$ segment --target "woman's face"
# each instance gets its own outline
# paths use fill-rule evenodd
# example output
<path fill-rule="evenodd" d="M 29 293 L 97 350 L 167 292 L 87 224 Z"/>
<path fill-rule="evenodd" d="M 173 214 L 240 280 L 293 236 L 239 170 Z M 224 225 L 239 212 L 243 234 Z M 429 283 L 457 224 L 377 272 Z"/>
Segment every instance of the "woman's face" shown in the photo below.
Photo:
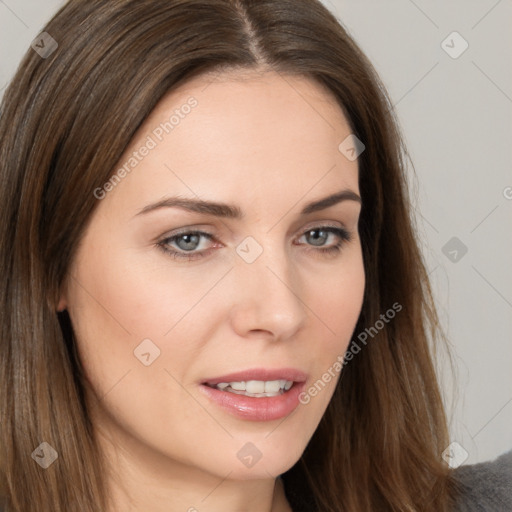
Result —
<path fill-rule="evenodd" d="M 205 75 L 166 95 L 142 126 L 115 170 L 117 176 L 95 193 L 99 200 L 72 265 L 59 307 L 68 309 L 90 390 L 91 417 L 102 438 L 111 439 L 124 458 L 136 457 L 138 464 L 177 475 L 199 472 L 236 479 L 265 478 L 283 473 L 298 460 L 315 430 L 334 391 L 342 361 L 360 313 L 365 280 L 358 226 L 360 209 L 357 160 L 347 158 L 338 147 L 352 133 L 340 108 L 322 87 L 307 79 L 268 73 L 260 75 L 222 75 L 213 81 Z M 318 202 L 341 193 L 337 201 Z"/>

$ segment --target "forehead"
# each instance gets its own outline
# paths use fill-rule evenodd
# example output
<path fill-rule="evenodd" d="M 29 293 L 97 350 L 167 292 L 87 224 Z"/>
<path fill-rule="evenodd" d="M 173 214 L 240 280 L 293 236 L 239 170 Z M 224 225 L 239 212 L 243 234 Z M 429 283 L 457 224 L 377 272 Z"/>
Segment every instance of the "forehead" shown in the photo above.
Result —
<path fill-rule="evenodd" d="M 282 144 L 287 140 L 295 141 L 308 139 L 313 142 L 322 141 L 328 145 L 331 139 L 336 140 L 350 128 L 341 108 L 333 95 L 326 87 L 310 78 L 301 76 L 292 76 L 270 71 L 258 73 L 254 72 L 211 74 L 200 76 L 171 92 L 162 99 L 147 120 L 146 129 L 156 125 L 163 120 L 168 119 L 173 112 L 184 107 L 188 99 L 192 97 L 196 100 L 197 104 L 188 123 L 179 123 L 173 131 L 174 135 L 187 130 L 187 126 L 196 133 L 202 135 L 205 141 L 214 140 L 220 142 L 223 137 L 232 137 L 240 145 L 249 141 L 252 146 L 263 142 L 269 146 Z M 223 145 L 218 143 L 217 147 L 221 149 Z"/>
<path fill-rule="evenodd" d="M 332 94 L 323 86 L 308 78 L 281 74 L 274 72 L 236 74 L 232 73 L 212 74 L 197 77 L 167 94 L 157 105 L 134 138 L 118 166 L 126 164 L 135 151 L 150 144 L 151 148 L 117 188 L 116 195 L 126 194 L 140 201 L 153 200 L 166 194 L 185 194 L 189 196 L 214 197 L 218 199 L 237 197 L 240 201 L 257 201 L 257 196 L 263 194 L 268 198 L 294 202 L 311 190 L 315 197 L 348 186 L 357 192 L 357 162 L 347 160 L 337 147 L 351 133 L 348 122 Z"/>

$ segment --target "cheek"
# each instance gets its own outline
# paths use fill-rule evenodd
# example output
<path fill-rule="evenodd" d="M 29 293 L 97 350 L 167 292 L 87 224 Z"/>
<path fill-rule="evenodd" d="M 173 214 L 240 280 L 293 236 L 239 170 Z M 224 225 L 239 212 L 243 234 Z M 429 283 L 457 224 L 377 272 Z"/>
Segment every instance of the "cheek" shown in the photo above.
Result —
<path fill-rule="evenodd" d="M 329 270 L 328 275 L 324 275 L 318 282 L 318 286 L 311 289 L 311 294 L 314 298 L 311 308 L 317 313 L 319 323 L 324 326 L 318 331 L 323 333 L 323 353 L 331 357 L 345 351 L 358 319 L 362 307 L 365 285 L 365 273 L 360 246 L 347 254 L 345 259 L 335 268 Z"/>
<path fill-rule="evenodd" d="M 211 302 L 201 300 L 217 278 L 198 280 L 194 287 L 194 279 L 161 280 L 162 273 L 134 266 L 128 261 L 114 260 L 104 251 L 101 262 L 98 257 L 85 260 L 76 267 L 69 310 L 80 356 L 90 388 L 91 409 L 97 423 L 123 435 L 127 433 L 145 445 L 151 446 L 157 451 L 163 451 L 184 462 L 190 462 L 203 456 L 200 452 L 202 440 L 209 433 L 203 429 L 212 419 L 181 384 L 190 381 L 201 352 L 201 344 L 207 337 L 204 325 L 210 326 L 210 320 L 199 321 L 199 316 L 213 306 Z M 189 447 L 187 441 L 191 435 L 198 441 L 197 450 Z"/>
<path fill-rule="evenodd" d="M 184 424 L 188 415 L 197 415 L 197 404 L 190 399 L 180 386 L 188 384 L 198 377 L 198 367 L 204 367 L 204 355 L 208 340 L 214 339 L 218 323 L 225 317 L 219 308 L 224 307 L 220 299 L 223 288 L 219 279 L 229 268 L 218 268 L 212 272 L 184 270 L 161 258 L 151 258 L 136 251 L 115 251 L 106 244 L 102 244 L 102 251 L 94 250 L 94 243 L 78 258 L 73 273 L 69 311 L 76 336 L 78 349 L 87 379 L 96 397 L 107 397 L 103 403 L 106 408 L 117 411 L 115 416 L 126 425 L 140 421 L 139 428 L 143 431 L 147 426 L 141 418 L 157 415 L 162 425 L 177 424 L 172 421 L 172 411 L 179 409 Z"/>
<path fill-rule="evenodd" d="M 344 355 L 350 344 L 360 314 L 363 301 L 365 285 L 365 274 L 361 251 L 359 250 L 351 253 L 345 258 L 344 265 L 340 265 L 337 271 L 330 271 L 330 279 L 323 279 L 319 281 L 319 286 L 312 289 L 310 294 L 312 298 L 311 309 L 318 313 L 318 321 L 315 328 L 318 333 L 323 333 L 316 340 L 316 346 L 311 348 L 311 360 L 314 361 L 312 371 L 301 399 L 301 403 L 318 422 L 326 409 L 335 389 L 337 383 L 343 370 Z"/>

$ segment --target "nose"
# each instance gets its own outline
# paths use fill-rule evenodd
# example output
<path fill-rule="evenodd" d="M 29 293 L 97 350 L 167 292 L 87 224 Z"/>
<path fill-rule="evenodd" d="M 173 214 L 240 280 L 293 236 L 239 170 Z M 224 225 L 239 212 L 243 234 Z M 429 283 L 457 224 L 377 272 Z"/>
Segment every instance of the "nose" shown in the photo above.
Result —
<path fill-rule="evenodd" d="M 232 326 L 239 336 L 245 337 L 265 334 L 267 337 L 277 340 L 285 340 L 293 337 L 305 324 L 307 312 L 307 302 L 299 273 L 283 250 L 265 248 L 255 261 L 250 263 L 243 258 L 237 256 L 235 266 L 232 272 L 232 297 L 230 315 Z"/>

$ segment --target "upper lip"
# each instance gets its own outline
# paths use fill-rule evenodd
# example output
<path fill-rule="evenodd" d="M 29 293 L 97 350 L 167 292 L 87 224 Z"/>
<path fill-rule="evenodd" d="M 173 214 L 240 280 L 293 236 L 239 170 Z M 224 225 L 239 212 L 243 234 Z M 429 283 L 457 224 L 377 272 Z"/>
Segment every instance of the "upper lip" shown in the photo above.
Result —
<path fill-rule="evenodd" d="M 307 378 L 307 374 L 295 368 L 276 368 L 272 369 L 268 368 L 258 368 L 254 369 L 248 369 L 216 377 L 205 379 L 200 383 L 204 384 L 215 385 L 221 383 L 238 382 L 254 380 L 261 381 L 271 381 L 283 379 L 288 381 L 299 382 L 305 382 Z"/>

